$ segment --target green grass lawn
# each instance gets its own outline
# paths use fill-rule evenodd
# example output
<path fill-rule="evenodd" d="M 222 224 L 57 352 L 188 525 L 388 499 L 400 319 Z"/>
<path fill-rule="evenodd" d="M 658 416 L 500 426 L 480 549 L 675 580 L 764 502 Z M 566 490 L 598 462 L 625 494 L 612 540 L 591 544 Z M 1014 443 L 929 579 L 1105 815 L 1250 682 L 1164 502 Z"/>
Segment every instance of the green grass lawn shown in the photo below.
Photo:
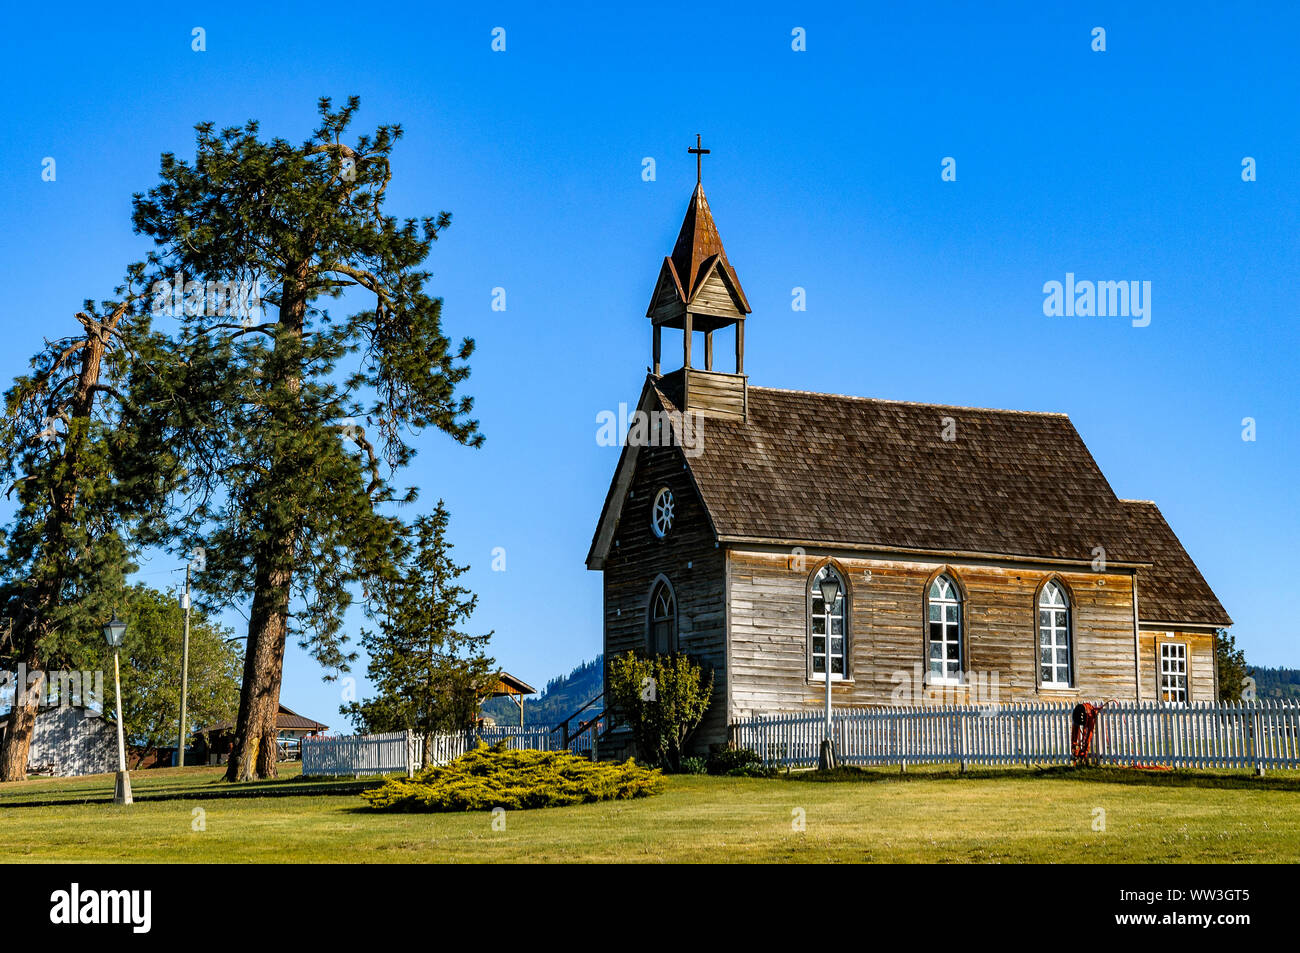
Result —
<path fill-rule="evenodd" d="M 1300 862 L 1300 777 L 1279 774 L 1260 779 L 1229 773 L 1150 773 L 1116 770 L 1008 769 L 960 775 L 945 767 L 899 773 L 883 769 L 843 773 L 843 779 L 825 780 L 807 774 L 768 780 L 673 776 L 665 794 L 648 799 L 506 813 L 504 830 L 494 830 L 491 814 L 385 814 L 365 810 L 352 779 L 321 782 L 292 778 L 241 786 L 223 784 L 219 768 L 156 769 L 133 775 L 134 806 L 113 806 L 111 774 L 83 779 L 47 779 L 0 785 L 0 860 L 11 862 L 478 862 L 482 861 L 781 862 L 866 861 L 913 862 Z M 1105 812 L 1105 831 L 1093 831 L 1097 808 Z M 192 830 L 198 808 L 207 830 Z"/>

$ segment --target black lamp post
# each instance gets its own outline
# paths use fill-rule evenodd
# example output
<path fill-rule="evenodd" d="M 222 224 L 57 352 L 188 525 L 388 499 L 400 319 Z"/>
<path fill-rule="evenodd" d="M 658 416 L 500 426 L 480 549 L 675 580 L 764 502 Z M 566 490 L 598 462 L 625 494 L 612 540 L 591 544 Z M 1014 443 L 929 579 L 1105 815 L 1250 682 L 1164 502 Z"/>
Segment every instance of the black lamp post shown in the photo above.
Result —
<path fill-rule="evenodd" d="M 133 804 L 132 799 L 129 774 L 126 767 L 122 707 L 120 685 L 119 650 L 124 640 L 127 624 L 119 619 L 114 612 L 112 620 L 104 626 L 103 632 L 109 646 L 113 648 L 119 766 L 115 783 L 114 804 Z"/>
<path fill-rule="evenodd" d="M 818 583 L 823 598 L 825 615 L 824 657 L 825 695 L 825 736 L 821 744 L 819 759 L 819 770 L 830 770 L 836 767 L 832 720 L 832 693 L 831 689 L 832 673 L 832 612 L 841 592 L 840 581 L 835 572 L 827 567 Z"/>

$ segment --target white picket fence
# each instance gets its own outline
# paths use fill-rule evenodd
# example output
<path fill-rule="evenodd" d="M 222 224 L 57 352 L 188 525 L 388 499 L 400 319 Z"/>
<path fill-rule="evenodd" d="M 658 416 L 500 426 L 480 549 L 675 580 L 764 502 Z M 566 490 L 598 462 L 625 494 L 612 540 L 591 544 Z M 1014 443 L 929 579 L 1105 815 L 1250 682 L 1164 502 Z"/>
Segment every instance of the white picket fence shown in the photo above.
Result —
<path fill-rule="evenodd" d="M 511 748 L 542 751 L 557 750 L 559 746 L 559 740 L 551 728 L 543 726 L 512 727 L 508 726 L 494 726 L 481 728 L 477 733 L 478 737 L 489 745 L 502 740 L 508 741 Z"/>
<path fill-rule="evenodd" d="M 419 764 L 423 740 L 408 730 L 390 733 L 336 737 L 307 737 L 302 740 L 302 775 L 307 776 L 357 776 L 393 773 L 399 771 L 411 773 L 414 766 Z"/>
<path fill-rule="evenodd" d="M 307 737 L 302 742 L 302 775 L 307 776 L 358 776 L 402 772 L 412 775 L 422 763 L 424 738 L 410 731 L 339 737 Z M 431 739 L 430 762 L 436 765 L 444 764 L 466 753 L 480 740 L 489 745 L 504 739 L 509 742 L 509 747 L 528 750 L 552 750 L 558 746 L 550 728 L 494 726 L 473 731 L 435 734 Z"/>
<path fill-rule="evenodd" d="M 1021 764 L 1065 764 L 1071 762 L 1071 703 L 1046 703 L 975 707 L 901 707 L 833 710 L 832 734 L 839 763 L 854 765 L 957 763 L 976 765 Z M 1300 703 L 1271 701 L 1221 705 L 1202 703 L 1182 707 L 1145 703 L 1108 704 L 1098 717 L 1090 758 L 1100 764 L 1208 768 L 1300 768 Z M 807 712 L 757 716 L 731 724 L 731 740 L 736 747 L 753 749 L 766 761 L 797 767 L 816 766 L 825 730 L 825 713 Z"/>

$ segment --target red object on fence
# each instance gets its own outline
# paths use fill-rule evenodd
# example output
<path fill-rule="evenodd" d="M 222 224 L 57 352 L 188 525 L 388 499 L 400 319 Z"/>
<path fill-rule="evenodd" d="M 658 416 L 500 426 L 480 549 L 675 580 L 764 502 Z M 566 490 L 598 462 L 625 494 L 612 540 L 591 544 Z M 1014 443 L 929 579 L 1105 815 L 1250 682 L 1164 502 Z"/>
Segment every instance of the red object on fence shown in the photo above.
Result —
<path fill-rule="evenodd" d="M 1087 763 L 1098 717 L 1105 705 L 1096 706 L 1082 701 L 1073 708 L 1072 715 L 1071 747 L 1074 764 Z"/>
<path fill-rule="evenodd" d="M 1093 738 L 1095 733 L 1097 721 L 1101 712 L 1110 701 L 1097 706 L 1084 702 L 1076 705 L 1072 712 L 1072 726 L 1071 741 L 1073 762 L 1077 765 L 1087 763 Z M 1166 766 L 1133 762 L 1126 767 L 1141 770 L 1155 770 L 1164 771 L 1172 769 Z"/>

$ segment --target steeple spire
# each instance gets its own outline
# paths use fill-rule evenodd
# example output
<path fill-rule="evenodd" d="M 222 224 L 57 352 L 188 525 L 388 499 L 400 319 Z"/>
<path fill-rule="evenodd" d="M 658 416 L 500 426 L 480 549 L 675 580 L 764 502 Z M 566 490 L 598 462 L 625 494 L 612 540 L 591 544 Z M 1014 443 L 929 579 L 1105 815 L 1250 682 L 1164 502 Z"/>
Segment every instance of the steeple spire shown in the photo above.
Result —
<path fill-rule="evenodd" d="M 727 259 L 723 245 L 701 184 L 697 182 L 670 258 L 683 292 L 683 304 L 689 304 L 694 297 L 707 266 L 711 266 L 714 258 L 718 260 L 719 266 L 725 271 L 739 298 L 738 307 L 747 314 L 750 310 L 737 276 Z"/>
<path fill-rule="evenodd" d="M 701 138 L 698 134 L 696 146 L 687 150 L 697 158 L 697 181 L 671 255 L 664 258 L 647 313 L 653 324 L 654 375 L 661 374 L 662 329 L 666 327 L 683 331 L 683 368 L 680 377 L 680 407 L 698 406 L 696 395 L 704 392 L 692 387 L 692 373 L 700 384 L 716 393 L 727 392 L 725 400 L 741 408 L 735 415 L 744 415 L 744 320 L 751 309 L 733 266 L 729 262 L 702 186 L 702 156 L 711 152 L 701 146 Z M 736 366 L 734 374 L 713 370 L 713 332 L 734 327 Z M 694 332 L 704 332 L 705 355 L 703 371 L 692 371 L 691 341 Z"/>
<path fill-rule="evenodd" d="M 697 147 L 687 149 L 697 157 L 697 184 L 692 195 L 678 236 L 670 256 L 665 261 L 647 316 L 654 318 L 657 323 L 668 316 L 665 308 L 678 313 L 688 309 L 701 312 L 718 310 L 704 305 L 697 310 L 694 306 L 702 288 L 710 278 L 715 268 L 720 272 L 731 302 L 721 310 L 729 317 L 746 315 L 751 310 L 735 271 L 728 260 L 700 180 L 700 158 L 711 151 L 698 146 L 701 137 L 697 134 Z M 664 268 L 670 272 L 666 277 L 663 273 Z M 675 306 L 668 298 L 676 298 Z"/>

